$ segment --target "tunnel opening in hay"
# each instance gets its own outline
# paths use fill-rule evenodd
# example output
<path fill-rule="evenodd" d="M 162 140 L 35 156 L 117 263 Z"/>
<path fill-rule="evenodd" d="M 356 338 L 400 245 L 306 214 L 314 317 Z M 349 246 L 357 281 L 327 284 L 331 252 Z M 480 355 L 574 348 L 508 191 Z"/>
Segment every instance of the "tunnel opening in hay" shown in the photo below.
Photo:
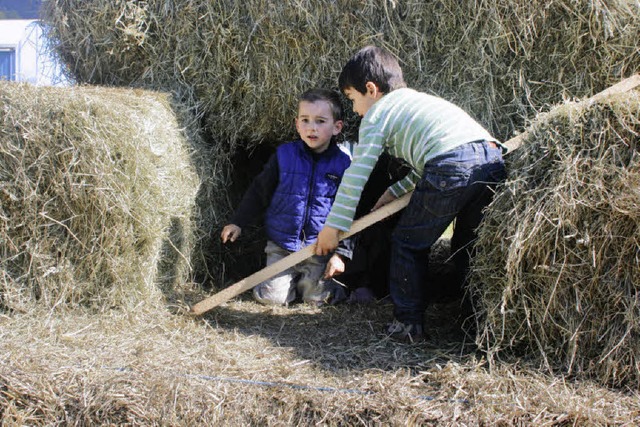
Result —
<path fill-rule="evenodd" d="M 193 159 L 193 144 L 174 110 L 180 107 L 166 94 L 148 91 L 93 87 L 45 88 L 0 81 L 0 131 L 2 146 L 0 151 L 1 245 L 2 255 L 1 306 L 8 311 L 27 311 L 37 306 L 46 308 L 84 306 L 101 310 L 113 307 L 133 307 L 139 304 L 158 305 L 182 283 L 188 282 L 191 266 L 190 258 L 197 236 L 195 201 L 200 186 Z"/>
<path fill-rule="evenodd" d="M 640 94 L 636 91 L 601 98 L 595 102 L 580 102 L 561 105 L 534 121 L 522 146 L 510 157 L 508 179 L 489 207 L 479 233 L 478 254 L 474 261 L 474 280 L 480 301 L 480 313 L 484 323 L 479 344 L 495 356 L 508 353 L 531 356 L 548 369 L 594 378 L 611 385 L 640 386 L 640 175 Z"/>

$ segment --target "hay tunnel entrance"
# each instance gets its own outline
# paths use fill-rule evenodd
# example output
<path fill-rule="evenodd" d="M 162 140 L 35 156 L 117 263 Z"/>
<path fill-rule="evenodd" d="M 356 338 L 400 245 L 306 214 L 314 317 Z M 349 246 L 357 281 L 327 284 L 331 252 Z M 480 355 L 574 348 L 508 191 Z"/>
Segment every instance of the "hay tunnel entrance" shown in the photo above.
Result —
<path fill-rule="evenodd" d="M 239 281 L 264 267 L 264 248 L 266 244 L 266 237 L 261 223 L 262 217 L 256 213 L 255 223 L 242 229 L 242 235 L 238 241 L 224 245 L 220 241 L 220 232 L 223 226 L 231 221 L 232 212 L 237 207 L 246 191 L 253 181 L 260 173 L 270 157 L 274 153 L 277 143 L 271 144 L 260 144 L 249 149 L 242 143 L 231 158 L 232 168 L 230 186 L 228 191 L 231 210 L 227 216 L 220 221 L 216 228 L 213 238 L 212 247 L 220 253 L 216 260 L 223 266 L 224 276 L 218 281 L 205 283 L 205 287 L 222 288 L 226 285 Z"/>

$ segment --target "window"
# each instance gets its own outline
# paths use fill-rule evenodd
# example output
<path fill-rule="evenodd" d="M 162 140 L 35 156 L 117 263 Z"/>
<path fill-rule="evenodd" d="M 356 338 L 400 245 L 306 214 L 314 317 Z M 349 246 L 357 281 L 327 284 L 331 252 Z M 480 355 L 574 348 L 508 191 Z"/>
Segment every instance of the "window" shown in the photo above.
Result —
<path fill-rule="evenodd" d="M 15 63 L 15 49 L 11 48 L 0 48 L 0 80 L 15 80 L 16 76 Z"/>

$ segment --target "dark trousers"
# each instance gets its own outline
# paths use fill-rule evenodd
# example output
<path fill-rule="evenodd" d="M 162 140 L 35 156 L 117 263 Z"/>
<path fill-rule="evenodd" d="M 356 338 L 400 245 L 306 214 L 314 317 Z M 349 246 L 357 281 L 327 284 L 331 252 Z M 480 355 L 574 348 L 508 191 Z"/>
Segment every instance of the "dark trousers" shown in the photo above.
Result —
<path fill-rule="evenodd" d="M 460 286 L 467 274 L 473 243 L 476 237 L 476 230 L 483 216 L 483 210 L 491 200 L 495 184 L 506 179 L 506 174 L 501 149 L 492 142 L 480 141 L 465 144 L 433 159 L 426 164 L 421 178 L 393 233 L 390 266 L 390 291 L 394 306 L 394 317 L 404 323 L 422 324 L 426 307 L 435 292 L 427 281 L 429 250 L 455 218 L 455 224 L 451 247 L 459 284 L 452 282 L 451 286 Z"/>

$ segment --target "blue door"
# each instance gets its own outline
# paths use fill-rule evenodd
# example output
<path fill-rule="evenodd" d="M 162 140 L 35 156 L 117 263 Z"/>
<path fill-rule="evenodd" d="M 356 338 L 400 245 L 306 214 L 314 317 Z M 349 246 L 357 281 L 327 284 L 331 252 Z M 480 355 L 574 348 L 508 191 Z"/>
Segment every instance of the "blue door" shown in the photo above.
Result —
<path fill-rule="evenodd" d="M 15 49 L 0 48 L 0 80 L 15 80 Z"/>

